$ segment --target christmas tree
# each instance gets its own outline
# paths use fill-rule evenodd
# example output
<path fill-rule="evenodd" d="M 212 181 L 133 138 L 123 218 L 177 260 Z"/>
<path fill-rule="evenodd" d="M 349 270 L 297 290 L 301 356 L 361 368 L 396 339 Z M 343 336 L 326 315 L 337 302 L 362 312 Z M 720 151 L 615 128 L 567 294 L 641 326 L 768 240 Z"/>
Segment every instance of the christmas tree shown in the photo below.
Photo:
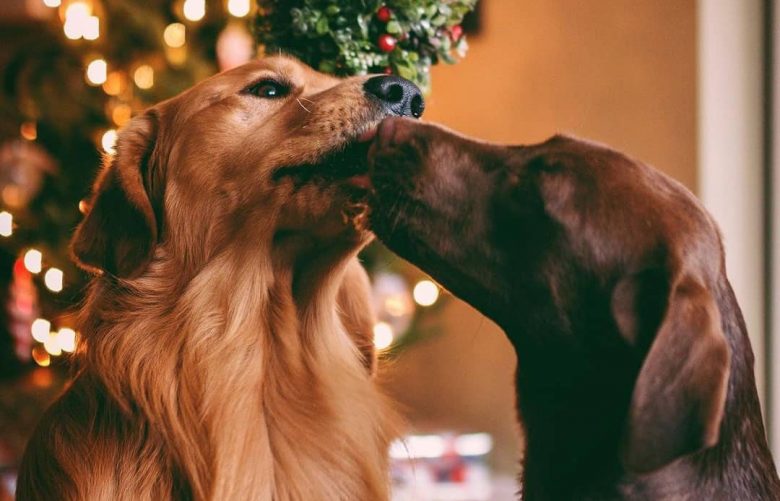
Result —
<path fill-rule="evenodd" d="M 18 126 L 4 131 L 0 148 L 0 241 L 6 278 L 0 287 L 6 294 L 9 335 L 0 336 L 0 353 L 7 371 L 32 357 L 39 365 L 50 365 L 53 356 L 72 347 L 71 307 L 79 302 L 86 278 L 70 261 L 67 247 L 71 232 L 87 209 L 85 198 L 102 156 L 112 154 L 117 129 L 145 107 L 174 95 L 215 72 L 248 61 L 257 46 L 250 35 L 251 27 L 262 51 L 291 53 L 320 70 L 346 76 L 374 72 L 396 73 L 429 88 L 429 67 L 439 61 L 454 62 L 453 54 L 467 48 L 460 23 L 476 0 L 456 0 L 444 2 L 400 0 L 394 1 L 258 0 L 256 7 L 248 0 L 230 0 L 225 4 L 201 0 L 136 2 L 131 0 L 41 0 L 51 9 L 48 21 L 11 48 L 3 76 L 4 86 L 0 106 L 1 122 Z M 396 335 L 408 330 L 414 306 L 403 280 L 389 273 L 395 262 L 375 246 L 364 257 L 370 270 L 386 269 L 376 280 L 382 295 L 390 295 L 393 314 L 383 315 Z"/>

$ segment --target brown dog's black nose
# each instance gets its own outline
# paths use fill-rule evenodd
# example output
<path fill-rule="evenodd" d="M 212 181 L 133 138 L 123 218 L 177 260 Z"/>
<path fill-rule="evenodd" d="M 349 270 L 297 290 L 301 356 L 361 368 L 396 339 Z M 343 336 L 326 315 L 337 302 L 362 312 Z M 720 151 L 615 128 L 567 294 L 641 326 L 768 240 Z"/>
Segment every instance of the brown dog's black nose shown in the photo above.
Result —
<path fill-rule="evenodd" d="M 385 107 L 395 115 L 419 118 L 423 113 L 425 105 L 420 89 L 413 83 L 403 78 L 395 76 L 377 76 L 371 78 L 365 82 L 364 89 L 366 93 L 379 99 Z"/>

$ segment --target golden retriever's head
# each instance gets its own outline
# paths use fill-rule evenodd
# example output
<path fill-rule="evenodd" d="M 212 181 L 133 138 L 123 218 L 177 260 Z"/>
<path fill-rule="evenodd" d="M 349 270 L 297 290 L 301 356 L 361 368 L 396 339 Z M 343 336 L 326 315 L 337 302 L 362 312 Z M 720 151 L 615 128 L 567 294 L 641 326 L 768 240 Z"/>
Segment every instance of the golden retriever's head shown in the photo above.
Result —
<path fill-rule="evenodd" d="M 74 256 L 83 267 L 125 277 L 138 276 L 147 266 L 158 244 L 165 242 L 187 264 L 196 266 L 224 248 L 227 243 L 263 246 L 271 252 L 280 247 L 308 252 L 335 240 L 358 243 L 366 240 L 365 232 L 355 222 L 354 204 L 362 199 L 367 143 L 380 120 L 389 115 L 421 115 L 424 106 L 420 92 L 413 84 L 397 77 L 376 76 L 339 79 L 315 71 L 294 59 L 272 56 L 212 77 L 135 118 L 119 134 L 116 151 L 96 183 L 90 209 L 71 242 Z"/>

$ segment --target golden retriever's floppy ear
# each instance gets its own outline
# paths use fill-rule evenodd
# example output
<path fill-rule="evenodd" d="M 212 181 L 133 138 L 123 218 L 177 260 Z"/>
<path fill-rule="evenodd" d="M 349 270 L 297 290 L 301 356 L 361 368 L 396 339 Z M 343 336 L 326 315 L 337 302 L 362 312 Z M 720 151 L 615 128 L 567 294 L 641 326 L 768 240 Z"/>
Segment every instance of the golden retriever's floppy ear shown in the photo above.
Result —
<path fill-rule="evenodd" d="M 623 446 L 623 463 L 628 471 L 639 473 L 652 471 L 682 456 L 715 445 L 719 438 L 719 432 L 724 410 L 730 367 L 730 351 L 721 326 L 721 317 L 716 303 L 707 287 L 691 276 L 681 276 L 672 282 L 666 312 L 638 375 L 627 416 L 627 425 Z"/>
<path fill-rule="evenodd" d="M 156 117 L 148 112 L 143 115 L 133 118 L 119 134 L 115 155 L 108 159 L 94 186 L 88 212 L 76 231 L 71 242 L 71 252 L 77 264 L 88 271 L 109 273 L 122 278 L 133 278 L 143 271 L 151 258 L 157 238 L 157 223 L 152 204 L 143 182 L 143 173 L 154 145 L 156 130 Z"/>
<path fill-rule="evenodd" d="M 338 293 L 338 302 L 340 318 L 342 323 L 363 357 L 366 368 L 373 374 L 376 367 L 376 357 L 373 339 L 373 329 L 376 319 L 372 306 L 370 281 L 365 270 L 355 257 L 348 266 Z"/>

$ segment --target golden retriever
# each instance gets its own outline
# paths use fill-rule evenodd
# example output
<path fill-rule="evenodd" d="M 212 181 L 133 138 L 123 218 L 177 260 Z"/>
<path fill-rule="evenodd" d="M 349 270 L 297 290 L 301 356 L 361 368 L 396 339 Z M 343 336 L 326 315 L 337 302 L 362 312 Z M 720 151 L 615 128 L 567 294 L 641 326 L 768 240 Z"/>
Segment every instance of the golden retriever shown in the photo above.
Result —
<path fill-rule="evenodd" d="M 73 237 L 72 250 L 78 264 L 95 273 L 79 318 L 82 344 L 75 381 L 44 417 L 27 448 L 19 478 L 18 499 L 115 500 L 380 500 L 389 498 L 387 447 L 399 428 L 395 412 L 372 379 L 373 355 L 367 278 L 355 256 L 372 236 L 361 227 L 360 188 L 349 180 L 365 171 L 363 142 L 383 117 L 394 114 L 419 116 L 424 105 L 418 89 L 403 79 L 385 76 L 339 79 L 316 72 L 290 57 L 267 58 L 215 76 L 136 117 L 120 133 L 116 150 L 95 184 L 89 211 Z"/>

